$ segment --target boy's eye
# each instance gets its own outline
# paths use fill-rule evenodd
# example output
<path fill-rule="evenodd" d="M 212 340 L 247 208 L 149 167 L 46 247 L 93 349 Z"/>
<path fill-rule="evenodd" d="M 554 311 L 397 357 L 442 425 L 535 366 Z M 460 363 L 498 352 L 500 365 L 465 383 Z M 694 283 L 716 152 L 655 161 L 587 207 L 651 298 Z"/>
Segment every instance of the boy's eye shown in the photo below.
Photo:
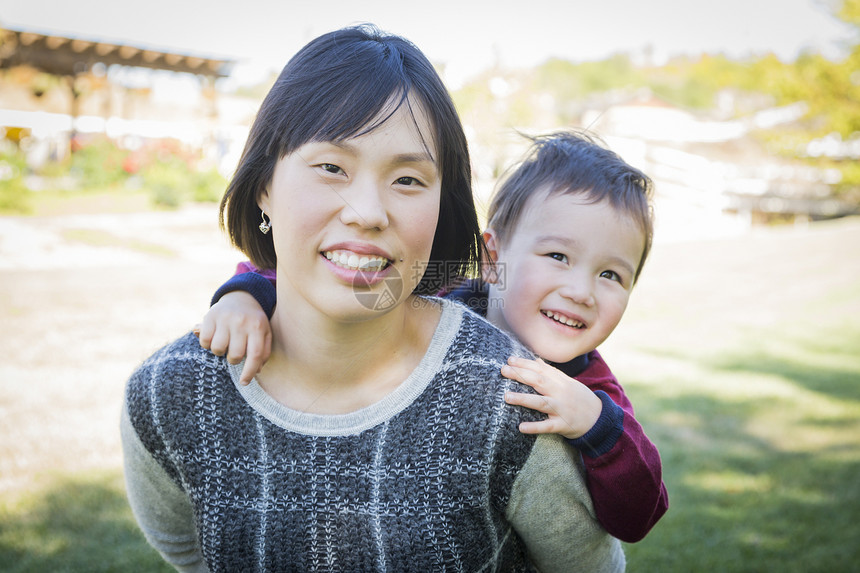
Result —
<path fill-rule="evenodd" d="M 614 271 L 608 270 L 604 270 L 600 275 L 600 277 L 618 282 L 623 284 L 623 279 L 619 274 Z"/>
<path fill-rule="evenodd" d="M 547 256 L 555 260 L 565 263 L 568 261 L 567 256 L 561 253 L 553 252 L 555 253 L 549 253 Z"/>
<path fill-rule="evenodd" d="M 336 165 L 328 163 L 321 163 L 319 166 L 320 168 L 329 173 L 336 174 L 342 174 L 343 170 Z"/>

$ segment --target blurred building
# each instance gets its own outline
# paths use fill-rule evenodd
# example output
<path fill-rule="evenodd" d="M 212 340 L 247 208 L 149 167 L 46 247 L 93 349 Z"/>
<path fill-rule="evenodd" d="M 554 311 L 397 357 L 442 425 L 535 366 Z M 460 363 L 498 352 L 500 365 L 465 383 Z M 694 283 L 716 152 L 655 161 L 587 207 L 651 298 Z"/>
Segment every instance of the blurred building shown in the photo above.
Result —
<path fill-rule="evenodd" d="M 132 150 L 152 140 L 171 140 L 195 150 L 224 171 L 232 171 L 258 103 L 241 100 L 219 92 L 218 80 L 229 75 L 234 61 L 153 49 L 141 46 L 7 29 L 0 31 L 0 133 L 7 142 L 14 142 L 26 152 L 28 164 L 35 169 L 49 161 L 65 158 L 77 141 L 100 134 L 108 137 Z"/>
<path fill-rule="evenodd" d="M 755 132 L 795 123 L 807 112 L 804 103 L 763 110 L 741 119 L 706 119 L 657 98 L 645 91 L 629 99 L 588 110 L 581 116 L 581 124 L 602 135 L 612 149 L 655 180 L 657 220 L 662 238 L 719 236 L 747 229 L 752 225 L 773 222 L 800 222 L 856 214 L 856 206 L 832 197 L 832 187 L 841 177 L 839 170 L 813 168 L 800 161 L 779 156 L 767 150 Z"/>

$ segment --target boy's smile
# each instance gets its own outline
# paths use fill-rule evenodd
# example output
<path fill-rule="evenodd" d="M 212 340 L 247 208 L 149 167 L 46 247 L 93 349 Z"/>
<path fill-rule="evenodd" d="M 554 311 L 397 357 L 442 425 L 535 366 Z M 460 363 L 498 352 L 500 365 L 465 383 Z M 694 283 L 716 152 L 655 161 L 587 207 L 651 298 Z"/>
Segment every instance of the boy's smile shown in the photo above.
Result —
<path fill-rule="evenodd" d="M 634 221 L 617 211 L 606 201 L 589 203 L 586 194 L 555 193 L 550 195 L 544 192 L 533 195 L 512 233 L 502 242 L 492 228 L 485 233 L 491 257 L 498 265 L 498 279 L 491 284 L 488 317 L 493 323 L 511 333 L 542 358 L 554 362 L 565 362 L 597 348 L 617 326 L 626 308 L 644 246 L 644 235 Z"/>

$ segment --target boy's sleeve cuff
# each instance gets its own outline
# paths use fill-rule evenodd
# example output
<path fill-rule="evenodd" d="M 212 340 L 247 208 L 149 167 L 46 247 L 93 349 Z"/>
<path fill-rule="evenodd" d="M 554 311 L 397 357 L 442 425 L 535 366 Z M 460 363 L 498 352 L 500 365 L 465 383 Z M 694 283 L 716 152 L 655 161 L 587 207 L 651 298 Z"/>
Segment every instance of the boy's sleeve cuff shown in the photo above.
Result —
<path fill-rule="evenodd" d="M 601 413 L 597 421 L 591 429 L 581 437 L 567 440 L 570 445 L 579 449 L 582 454 L 592 458 L 596 458 L 610 451 L 615 445 L 623 433 L 624 410 L 614 402 L 608 394 L 600 390 L 596 390 L 595 394 L 599 397 L 603 405 Z"/>
<path fill-rule="evenodd" d="M 276 302 L 276 290 L 270 280 L 257 273 L 251 272 L 247 272 L 241 274 L 235 275 L 222 285 L 215 293 L 211 301 L 210 306 L 219 301 L 221 297 L 230 292 L 241 290 L 247 292 L 252 295 L 270 319 L 273 314 Z"/>

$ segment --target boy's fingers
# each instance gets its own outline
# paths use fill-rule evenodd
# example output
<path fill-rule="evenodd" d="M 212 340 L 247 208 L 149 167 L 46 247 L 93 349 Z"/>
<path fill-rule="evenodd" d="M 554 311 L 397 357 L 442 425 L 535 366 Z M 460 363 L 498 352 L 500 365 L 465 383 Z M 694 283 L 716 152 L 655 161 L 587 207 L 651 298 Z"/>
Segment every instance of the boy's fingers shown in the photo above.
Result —
<path fill-rule="evenodd" d="M 521 422 L 519 425 L 520 432 L 526 434 L 545 434 L 556 433 L 552 425 L 549 421 L 545 420 L 546 421 L 532 422 Z"/>
<path fill-rule="evenodd" d="M 546 363 L 541 359 L 539 358 L 534 362 L 535 370 L 546 375 L 550 375 L 553 373 L 558 371 L 556 368 Z"/>
<path fill-rule="evenodd" d="M 520 382 L 529 386 L 541 393 L 546 393 L 542 390 L 543 384 L 543 377 L 538 373 L 530 369 L 517 366 L 506 365 L 501 366 L 501 374 L 506 377 Z"/>
<path fill-rule="evenodd" d="M 209 348 L 213 353 L 219 356 L 225 355 L 229 347 L 229 342 L 230 340 L 229 333 L 223 328 L 216 331 L 211 337 Z M 203 336 L 203 332 L 201 332 L 201 341 Z"/>
<path fill-rule="evenodd" d="M 523 382 L 527 380 L 533 380 L 540 376 L 538 373 L 526 367 L 522 367 L 518 365 L 504 364 L 501 369 L 501 373 L 506 377 Z"/>
<path fill-rule="evenodd" d="M 508 360 L 508 365 L 518 368 L 530 370 L 538 370 L 538 363 L 534 360 L 526 358 L 515 356 L 511 356 Z"/>
<path fill-rule="evenodd" d="M 505 392 L 505 400 L 507 404 L 521 406 L 548 414 L 553 412 L 554 410 L 546 397 L 540 395 L 510 392 Z"/>
<path fill-rule="evenodd" d="M 548 364 L 538 357 L 536 360 L 520 359 L 516 362 L 516 367 L 522 369 L 531 371 L 549 378 L 559 371 L 554 367 Z"/>
<path fill-rule="evenodd" d="M 268 332 L 265 334 L 252 333 L 247 340 L 247 358 L 256 362 L 262 365 L 268 358 L 271 352 L 271 334 Z"/>
<path fill-rule="evenodd" d="M 198 339 L 202 348 L 207 349 L 211 349 L 211 340 L 215 330 L 205 321 L 201 324 L 195 325 L 194 332 Z"/>
<path fill-rule="evenodd" d="M 246 355 L 247 343 L 247 339 L 243 336 L 234 335 L 230 338 L 228 351 L 226 356 L 227 360 L 230 364 L 237 364 L 241 362 Z"/>
<path fill-rule="evenodd" d="M 250 359 L 245 362 L 240 378 L 240 383 L 243 385 L 248 385 L 259 371 L 260 365 L 256 364 Z"/>
<path fill-rule="evenodd" d="M 240 383 L 247 385 L 260 370 L 268 359 L 271 353 L 271 334 L 268 333 L 260 337 L 256 336 L 249 337 L 247 345 L 247 352 L 246 361 L 240 379 Z"/>

